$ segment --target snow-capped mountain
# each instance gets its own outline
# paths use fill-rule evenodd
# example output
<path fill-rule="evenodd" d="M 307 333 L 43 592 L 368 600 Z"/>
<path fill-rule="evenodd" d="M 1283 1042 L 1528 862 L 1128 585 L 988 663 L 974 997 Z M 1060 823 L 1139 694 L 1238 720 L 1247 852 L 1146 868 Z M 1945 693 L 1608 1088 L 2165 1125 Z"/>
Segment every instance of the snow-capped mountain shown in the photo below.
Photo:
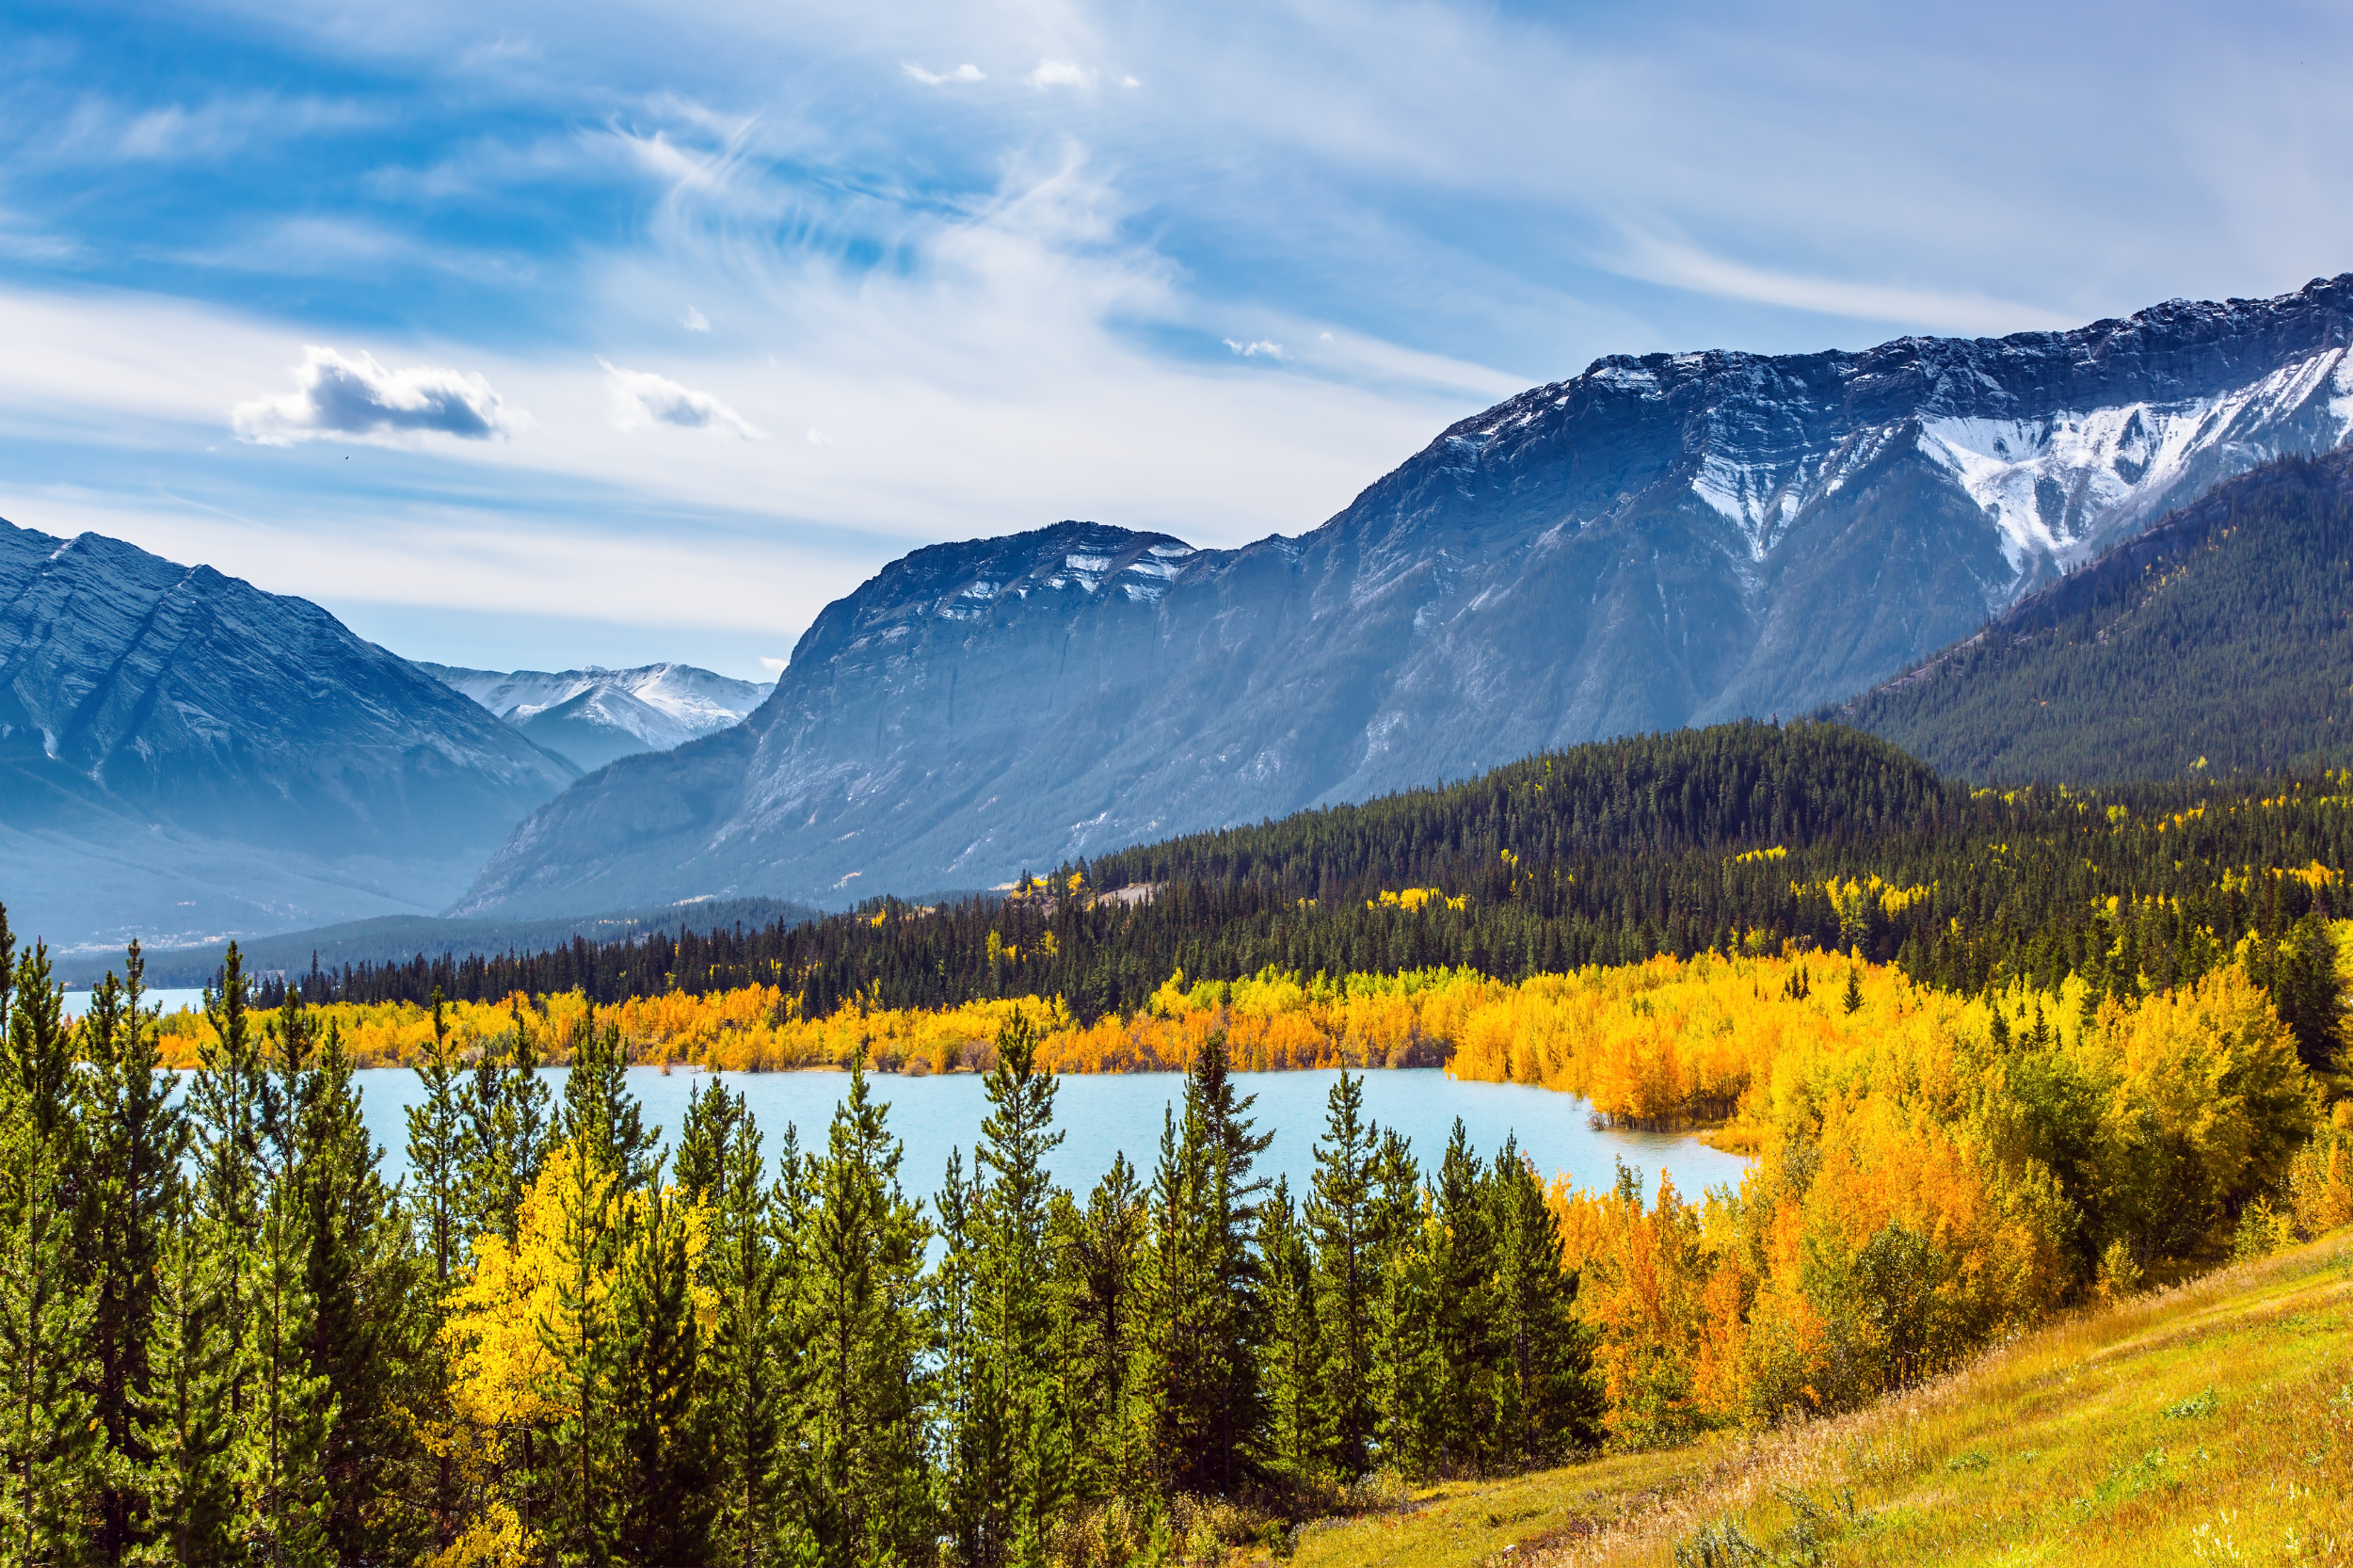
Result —
<path fill-rule="evenodd" d="M 623 671 L 596 667 L 560 672 L 490 672 L 419 662 L 417 667 L 472 698 L 545 747 L 568 757 L 584 770 L 593 770 L 618 757 L 649 750 L 662 751 L 736 724 L 765 700 L 775 684 L 744 681 L 689 665 L 665 662 Z"/>
<path fill-rule="evenodd" d="M 206 567 L 184 567 L 91 533 L 68 541 L 0 521 L 0 897 L 17 932 L 65 943 L 141 934 L 152 941 L 439 909 L 521 816 L 578 776 L 578 771 L 302 599 L 268 594 Z"/>
<path fill-rule="evenodd" d="M 536 812 L 477 879 L 465 909 L 554 912 L 727 891 L 819 900 L 980 886 L 1123 843 L 1469 775 L 1551 745 L 1839 701 L 1969 633 L 2022 595 L 2215 484 L 2276 455 L 2333 449 L 2353 430 L 2353 273 L 2270 300 L 2169 304 L 2075 330 L 1976 340 L 1908 338 L 1865 351 L 1772 357 L 1727 352 L 1614 357 L 1453 425 L 1318 530 L 1225 552 L 1085 522 L 916 552 L 824 612 L 801 640 L 775 696 L 744 724 L 660 756 L 627 759 Z"/>

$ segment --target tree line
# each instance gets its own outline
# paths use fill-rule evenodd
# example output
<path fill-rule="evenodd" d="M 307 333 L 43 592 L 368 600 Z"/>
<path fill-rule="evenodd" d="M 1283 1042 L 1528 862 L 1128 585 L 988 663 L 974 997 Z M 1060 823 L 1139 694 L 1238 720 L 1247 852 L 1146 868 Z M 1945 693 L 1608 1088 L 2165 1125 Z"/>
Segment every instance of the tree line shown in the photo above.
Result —
<path fill-rule="evenodd" d="M 378 1001 L 582 992 L 594 1001 L 773 984 L 808 1018 L 861 998 L 885 1006 L 938 1008 L 1000 996 L 1059 995 L 1081 1020 L 1134 1012 L 1175 974 L 1238 981 L 1271 967 L 1312 975 L 1465 967 L 1506 981 L 1673 954 L 1806 947 L 1901 965 L 1919 981 L 1971 995 L 2024 978 L 2048 990 L 2069 972 L 2095 975 L 2113 992 L 2193 980 L 2250 934 L 2276 942 L 2307 916 L 2329 920 L 2346 911 L 2341 872 L 2353 849 L 2353 797 L 2342 774 L 2069 790 L 1974 791 L 1941 778 L 1888 744 L 1837 726 L 1743 724 L 1605 743 L 1533 759 L 1464 783 L 1127 850 L 1025 880 L 1014 894 L 922 904 L 889 898 L 812 922 L 668 933 L 603 945 L 319 970 L 291 978 L 309 1000 Z M 1432 887 L 1448 896 L 1417 903 L 1380 896 Z M 1149 898 L 1112 901 L 1103 892 L 1144 888 Z M 1869 898 L 1840 891 L 1877 883 Z"/>
<path fill-rule="evenodd" d="M 1284 1523 L 1373 1470 L 1505 1469 L 1555 1460 L 1600 1437 L 1601 1400 L 1553 1207 L 1515 1146 L 1482 1159 L 1458 1131 L 1434 1168 L 1363 1116 L 1360 1079 L 1337 1083 L 1307 1192 L 1259 1176 L 1262 1134 L 1217 1042 L 1197 1057 L 1147 1173 L 1122 1158 L 1083 1197 L 1052 1182 L 1056 1080 L 1036 1068 L 1034 1029 L 1017 1016 L 1000 1032 L 970 1165 L 952 1158 L 934 1201 L 910 1197 L 885 1114 L 859 1070 L 817 1145 L 764 1136 L 740 1096 L 714 1080 L 695 1094 L 671 1159 L 627 1088 L 617 1033 L 584 1040 L 554 1096 L 523 1030 L 463 1058 L 439 1038 L 408 1120 L 408 1180 L 389 1184 L 364 1129 L 347 1050 L 295 990 L 262 1011 L 233 949 L 209 1008 L 214 1038 L 178 1097 L 158 1064 L 137 948 L 71 1025 L 38 946 L 5 969 L 0 1179 L 0 1554 L 22 1563 L 1016 1563 L 1121 1561 L 1171 1555 L 1207 1499 L 1225 1499 L 1279 1543 Z"/>

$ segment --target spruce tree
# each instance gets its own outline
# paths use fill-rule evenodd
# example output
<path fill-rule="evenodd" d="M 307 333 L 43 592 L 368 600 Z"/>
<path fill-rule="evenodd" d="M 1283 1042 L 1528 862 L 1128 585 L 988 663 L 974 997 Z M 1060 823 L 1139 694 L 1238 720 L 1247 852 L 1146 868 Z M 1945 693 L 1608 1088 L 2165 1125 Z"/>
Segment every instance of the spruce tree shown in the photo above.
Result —
<path fill-rule="evenodd" d="M 968 1237 L 969 1396 L 959 1412 L 952 1445 L 958 1463 L 950 1488 L 955 1502 L 952 1522 L 962 1560 L 974 1568 L 1043 1563 L 1047 1531 L 1069 1490 L 1067 1427 L 1051 1354 L 1057 1337 L 1048 1242 L 1054 1192 L 1044 1162 L 1064 1137 L 1051 1129 L 1056 1080 L 1035 1070 L 1036 1032 L 1018 1010 L 998 1033 L 996 1064 L 984 1083 L 989 1108 L 974 1155 L 974 1178 L 961 1227 Z"/>
<path fill-rule="evenodd" d="M 664 1568 L 696 1568 L 712 1560 L 712 1454 L 697 1377 L 701 1342 L 690 1268 L 688 1215 L 678 1194 L 664 1191 L 657 1164 L 632 1226 L 613 1288 L 613 1328 L 616 1345 L 613 1407 L 618 1471 L 614 1536 L 627 1560 Z"/>
<path fill-rule="evenodd" d="M 584 1031 L 565 1082 L 563 1097 L 552 1127 L 553 1140 L 584 1150 L 597 1167 L 613 1175 L 623 1196 L 641 1191 L 650 1179 L 653 1152 L 660 1144 L 662 1128 L 643 1129 L 640 1103 L 628 1089 L 626 1053 L 617 1023 L 599 1031 L 591 1025 Z"/>
<path fill-rule="evenodd" d="M 170 1101 L 171 1077 L 161 1071 L 151 1010 L 145 1003 L 142 950 L 131 943 L 122 980 L 110 969 L 93 992 L 79 1032 L 83 1071 L 76 1080 L 85 1141 L 80 1259 L 94 1294 L 95 1410 L 110 1455 L 95 1545 L 102 1560 L 120 1563 L 146 1534 L 136 1472 L 153 1457 L 134 1432 L 136 1412 L 149 1391 L 149 1350 L 159 1275 L 168 1237 L 172 1186 L 186 1137 L 184 1117 Z"/>
<path fill-rule="evenodd" d="M 521 1202 L 536 1181 L 548 1148 L 549 1090 L 539 1074 L 537 1050 L 519 1002 L 510 1007 L 510 1028 L 482 1048 L 472 1076 L 458 1096 L 462 1124 L 458 1207 L 470 1234 L 495 1234 L 512 1244 L 517 1240 Z"/>
<path fill-rule="evenodd" d="M 418 1492 L 426 1462 L 416 1433 L 419 1420 L 440 1418 L 446 1398 L 444 1368 L 434 1332 L 439 1323 L 406 1216 L 378 1171 L 379 1156 L 366 1130 L 350 1059 L 336 1025 L 323 1031 L 296 1121 L 296 1177 L 307 1245 L 306 1280 L 312 1311 L 309 1364 L 337 1395 L 337 1412 L 323 1452 L 329 1501 L 328 1537 L 341 1561 L 379 1560 L 414 1554 L 429 1544 L 413 1511 L 384 1507 L 383 1498 Z M 280 1034 L 290 1040 L 303 1026 L 291 987 Z"/>
<path fill-rule="evenodd" d="M 418 1102 L 406 1110 L 408 1157 L 415 1184 L 410 1204 L 416 1217 L 419 1245 L 437 1292 L 445 1294 L 462 1259 L 464 1126 L 459 1100 L 459 1062 L 449 1039 L 442 999 L 437 987 L 432 1001 L 433 1038 L 416 1070 L 422 1091 Z"/>
<path fill-rule="evenodd" d="M 31 1566 L 79 1561 L 101 1520 L 104 1456 L 92 1394 L 97 1368 L 89 1352 L 95 1317 L 93 1291 L 76 1279 L 71 1212 L 62 1203 L 61 1138 L 44 1132 L 23 1084 L 13 1081 L 0 1091 L 0 1560 Z M 49 1005 L 37 994 L 46 978 L 27 957 L 17 973 L 14 1022 L 43 1016 Z"/>
<path fill-rule="evenodd" d="M 808 1365 L 802 1427 L 808 1461 L 803 1504 L 822 1568 L 874 1568 L 919 1560 L 930 1551 L 935 1528 L 924 1461 L 924 1393 L 918 1362 L 925 1342 L 918 1283 L 926 1234 L 918 1205 L 903 1196 L 898 1178 L 901 1147 L 887 1132 L 883 1107 L 872 1101 L 862 1064 L 854 1064 L 848 1095 L 838 1107 L 811 1177 L 811 1214 L 802 1232 L 801 1293 L 795 1333 Z"/>
<path fill-rule="evenodd" d="M 793 1128 L 786 1128 L 776 1182 L 765 1183 L 760 1135 L 755 1119 L 744 1112 L 709 1206 L 711 1238 L 703 1257 L 704 1275 L 715 1310 L 703 1385 L 706 1427 L 712 1444 L 716 1496 L 715 1559 L 741 1568 L 796 1562 L 812 1543 L 797 1507 L 799 1453 L 792 1428 L 808 1368 L 800 1348 L 790 1336 L 792 1306 L 796 1293 L 799 1231 L 807 1216 L 806 1176 Z"/>
<path fill-rule="evenodd" d="M 166 1192 L 167 1224 L 146 1347 L 148 1379 L 130 1400 L 133 1437 L 143 1459 L 131 1477 L 135 1516 L 143 1516 L 142 1543 L 131 1552 L 131 1561 L 204 1568 L 232 1561 L 237 1494 L 228 1454 L 232 1434 L 231 1384 L 236 1357 L 223 1328 L 227 1290 L 220 1250 L 206 1234 L 208 1223 L 197 1209 L 197 1193 L 175 1176 Z"/>
<path fill-rule="evenodd" d="M 1352 1478 L 1369 1469 L 1377 1424 L 1371 1364 L 1384 1253 L 1376 1210 L 1376 1165 L 1380 1130 L 1362 1117 L 1363 1078 L 1343 1071 L 1328 1096 L 1326 1136 L 1314 1146 L 1315 1167 L 1304 1219 L 1313 1240 L 1315 1307 L 1328 1351 L 1322 1397 L 1338 1467 Z"/>
<path fill-rule="evenodd" d="M 552 1247 L 553 1300 L 534 1325 L 550 1363 L 540 1395 L 554 1414 L 535 1490 L 547 1499 L 539 1531 L 550 1551 L 562 1562 L 608 1563 L 616 1558 L 620 1477 L 615 1402 L 619 1346 L 614 1321 L 611 1278 L 626 1238 L 617 1180 L 588 1143 L 568 1143 L 559 1151 L 559 1227 Z"/>
<path fill-rule="evenodd" d="M 1258 1269 L 1252 1250 L 1255 1199 L 1262 1185 L 1250 1177 L 1252 1163 L 1272 1139 L 1253 1132 L 1247 1111 L 1253 1101 L 1233 1090 L 1223 1032 L 1208 1038 L 1186 1077 L 1181 1125 L 1173 1113 L 1166 1119 L 1152 1198 L 1152 1232 L 1145 1261 L 1147 1310 L 1160 1331 L 1146 1341 L 1138 1380 L 1153 1475 L 1163 1490 L 1233 1495 L 1254 1477 L 1263 1418 L 1255 1357 L 1261 1328 Z"/>
<path fill-rule="evenodd" d="M 1146 1306 L 1143 1263 L 1152 1210 L 1133 1167 L 1121 1153 L 1092 1192 L 1083 1211 L 1071 1205 L 1058 1227 L 1057 1259 L 1068 1327 L 1070 1399 L 1078 1458 L 1073 1485 L 1080 1496 L 1098 1499 L 1134 1491 L 1144 1480 L 1129 1384 L 1144 1342 L 1158 1331 Z"/>
<path fill-rule="evenodd" d="M 1268 1333 L 1260 1362 L 1267 1412 L 1266 1456 L 1269 1469 L 1278 1480 L 1301 1494 L 1311 1494 L 1330 1472 L 1335 1447 L 1330 1392 L 1330 1341 L 1319 1321 L 1316 1272 L 1308 1240 L 1285 1180 L 1280 1178 L 1261 1208 L 1258 1227 Z"/>
<path fill-rule="evenodd" d="M 1482 1460 L 1494 1440 L 1496 1351 L 1491 1325 L 1493 1283 L 1496 1272 L 1495 1246 L 1485 1167 L 1471 1147 L 1462 1120 L 1454 1122 L 1433 1192 L 1435 1225 L 1429 1232 L 1433 1246 L 1433 1330 L 1442 1413 L 1431 1436 L 1436 1449 L 1473 1466 Z"/>
<path fill-rule="evenodd" d="M 1488 1186 L 1491 1233 L 1495 1240 L 1496 1280 L 1489 1301 L 1491 1331 L 1499 1360 L 1496 1460 L 1519 1468 L 1558 1461 L 1576 1448 L 1596 1446 L 1602 1438 L 1603 1400 L 1590 1368 L 1593 1331 L 1574 1315 L 1578 1278 L 1563 1262 L 1558 1223 L 1535 1171 L 1513 1139 L 1508 1139 L 1493 1168 Z"/>

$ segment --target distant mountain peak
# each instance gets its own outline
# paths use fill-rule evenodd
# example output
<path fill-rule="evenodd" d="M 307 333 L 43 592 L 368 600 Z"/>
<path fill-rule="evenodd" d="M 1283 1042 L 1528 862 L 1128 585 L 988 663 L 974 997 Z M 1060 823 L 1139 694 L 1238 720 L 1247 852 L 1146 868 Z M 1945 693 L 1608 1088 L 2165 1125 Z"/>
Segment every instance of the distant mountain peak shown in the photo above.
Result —
<path fill-rule="evenodd" d="M 774 683 L 740 680 L 678 662 L 663 662 L 623 670 L 595 665 L 561 672 L 477 670 L 417 662 L 417 668 L 468 696 L 536 742 L 590 771 L 621 756 L 668 749 L 739 723 L 773 692 Z"/>

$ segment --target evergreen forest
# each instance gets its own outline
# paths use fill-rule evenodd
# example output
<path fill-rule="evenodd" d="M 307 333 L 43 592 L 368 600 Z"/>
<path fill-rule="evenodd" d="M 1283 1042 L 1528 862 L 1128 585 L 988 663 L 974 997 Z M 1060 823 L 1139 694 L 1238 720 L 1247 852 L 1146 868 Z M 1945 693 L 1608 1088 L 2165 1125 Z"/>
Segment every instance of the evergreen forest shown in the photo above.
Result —
<path fill-rule="evenodd" d="M 2195 503 L 2002 615 L 1977 638 L 1825 714 L 1892 740 L 1938 769 L 1967 780 L 2086 784 L 2257 770 L 2341 766 L 2353 758 L 2353 450 L 2281 459 L 2217 486 Z"/>

